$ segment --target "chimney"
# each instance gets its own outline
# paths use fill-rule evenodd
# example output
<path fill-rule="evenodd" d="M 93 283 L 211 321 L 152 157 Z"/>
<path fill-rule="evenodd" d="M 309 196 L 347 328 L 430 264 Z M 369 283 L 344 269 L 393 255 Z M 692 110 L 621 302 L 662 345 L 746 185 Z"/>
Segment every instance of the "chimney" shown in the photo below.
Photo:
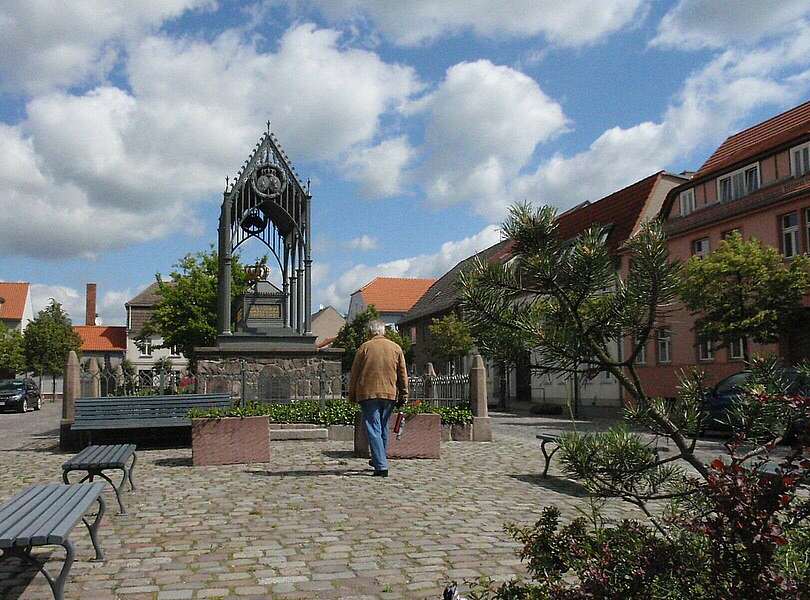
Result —
<path fill-rule="evenodd" d="M 96 301 L 97 287 L 95 283 L 88 283 L 86 287 L 86 313 L 85 324 L 91 326 L 96 326 Z"/>

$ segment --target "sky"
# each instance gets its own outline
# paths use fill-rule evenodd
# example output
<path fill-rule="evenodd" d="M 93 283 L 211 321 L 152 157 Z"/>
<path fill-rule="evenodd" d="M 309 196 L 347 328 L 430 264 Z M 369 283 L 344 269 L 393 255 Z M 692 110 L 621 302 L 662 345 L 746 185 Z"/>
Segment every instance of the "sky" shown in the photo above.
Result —
<path fill-rule="evenodd" d="M 499 240 L 499 227 L 511 203 L 525 201 L 566 209 L 586 200 L 595 200 L 662 169 L 674 172 L 696 170 L 725 137 L 810 98 L 810 4 L 805 0 L 677 0 L 672 2 L 644 0 L 411 0 L 407 3 L 364 0 L 233 1 L 229 0 L 4 0 L 0 7 L 0 280 L 31 282 L 35 311 L 55 297 L 82 324 L 85 283 L 98 283 L 100 317 L 105 324 L 125 324 L 124 303 L 188 254 L 208 249 L 216 240 L 217 217 L 227 176 L 233 177 L 265 130 L 267 120 L 303 179 L 311 179 L 313 232 L 313 309 L 330 304 L 345 312 L 351 293 L 376 276 L 433 277 Z M 257 241 L 243 248 L 245 262 L 265 253 Z"/>

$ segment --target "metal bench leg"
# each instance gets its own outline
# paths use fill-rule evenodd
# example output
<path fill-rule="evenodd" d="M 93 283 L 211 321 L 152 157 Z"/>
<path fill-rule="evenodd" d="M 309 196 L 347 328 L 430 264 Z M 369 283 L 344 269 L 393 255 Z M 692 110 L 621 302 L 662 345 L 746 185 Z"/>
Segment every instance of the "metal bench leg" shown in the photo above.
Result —
<path fill-rule="evenodd" d="M 545 447 L 549 440 L 543 440 L 541 444 L 541 450 L 543 454 L 545 461 L 545 466 L 543 472 L 542 477 L 546 478 L 550 463 L 553 456 L 559 448 L 557 445 L 549 454 L 546 450 Z"/>
<path fill-rule="evenodd" d="M 39 572 L 41 572 L 48 582 L 51 588 L 55 600 L 64 600 L 64 587 L 70 570 L 74 561 L 75 551 L 73 544 L 69 539 L 60 545 L 65 549 L 66 554 L 63 565 L 58 576 L 54 579 L 45 569 L 44 564 L 31 556 L 31 548 L 16 548 L 4 549 L 1 557 L 17 557 L 35 566 Z"/>
<path fill-rule="evenodd" d="M 121 495 L 119 488 L 109 477 L 99 470 L 92 473 L 102 478 L 108 482 L 112 487 L 117 499 L 120 509 L 118 514 L 123 515 L 127 514 L 122 500 Z M 122 480 L 121 487 L 123 487 L 123 478 Z M 93 481 L 92 474 L 90 481 Z"/>
<path fill-rule="evenodd" d="M 69 485 L 70 483 L 68 475 L 68 473 L 75 471 L 77 469 L 67 469 L 63 471 L 63 481 L 64 483 Z M 89 474 L 76 483 L 83 483 L 83 482 L 88 480 L 92 476 Z"/>
<path fill-rule="evenodd" d="M 134 452 L 133 454 L 133 458 L 132 462 L 127 471 L 127 475 L 130 485 L 131 491 L 135 491 L 134 481 L 133 483 L 132 473 L 136 462 L 137 456 Z"/>
<path fill-rule="evenodd" d="M 99 561 L 104 560 L 103 550 L 98 540 L 97 533 L 102 518 L 105 512 L 105 500 L 100 496 L 96 499 L 99 503 L 99 510 L 93 523 L 89 524 L 86 517 L 82 517 L 83 522 L 87 526 L 96 555 L 95 560 Z"/>

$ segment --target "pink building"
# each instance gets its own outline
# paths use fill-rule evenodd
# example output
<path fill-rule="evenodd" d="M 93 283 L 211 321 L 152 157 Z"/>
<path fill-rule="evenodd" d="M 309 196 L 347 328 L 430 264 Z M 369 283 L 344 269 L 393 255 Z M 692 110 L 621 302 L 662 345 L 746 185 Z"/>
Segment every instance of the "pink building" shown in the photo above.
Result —
<path fill-rule="evenodd" d="M 717 247 L 723 237 L 736 230 L 746 239 L 755 238 L 780 250 L 787 260 L 800 253 L 810 252 L 810 101 L 730 137 L 719 147 L 689 181 L 671 190 L 667 197 L 661 214 L 666 221 L 671 257 L 684 261 L 694 255 L 707 254 Z M 707 374 L 710 383 L 744 368 L 741 344 L 719 349 L 700 343 L 694 331 L 694 318 L 682 306 L 678 307 L 657 326 L 640 362 L 644 364 L 639 370 L 649 393 L 666 397 L 675 396 L 678 370 L 698 364 Z M 810 355 L 810 335 L 791 335 L 790 339 L 771 346 L 749 345 L 752 353 L 774 352 L 790 363 Z"/>

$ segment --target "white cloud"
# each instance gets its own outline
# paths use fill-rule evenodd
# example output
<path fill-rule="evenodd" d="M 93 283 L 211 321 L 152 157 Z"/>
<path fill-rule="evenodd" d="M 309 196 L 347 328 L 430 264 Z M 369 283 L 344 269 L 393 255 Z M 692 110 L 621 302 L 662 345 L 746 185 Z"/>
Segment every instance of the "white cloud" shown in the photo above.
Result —
<path fill-rule="evenodd" d="M 357 264 L 342 274 L 329 285 L 315 292 L 316 302 L 331 305 L 342 311 L 347 310 L 350 294 L 378 276 L 389 277 L 405 277 L 418 278 L 439 277 L 462 260 L 500 241 L 500 228 L 495 225 L 489 225 L 476 234 L 460 240 L 445 242 L 437 252 L 430 254 L 424 254 L 403 258 L 374 265 Z"/>
<path fill-rule="evenodd" d="M 5 0 L 0 7 L 0 80 L 2 87 L 30 92 L 40 92 L 58 86 L 68 86 L 90 80 L 98 80 L 105 77 L 117 59 L 123 40 L 153 29 L 191 9 L 208 8 L 215 6 L 214 0 L 140 0 L 136 2 L 126 2 L 119 0 L 72 0 L 64 2 L 49 0 Z"/>
<path fill-rule="evenodd" d="M 614 127 L 605 131 L 586 150 L 569 157 L 558 154 L 541 163 L 534 173 L 516 179 L 510 190 L 509 197 L 567 208 L 584 200 L 594 200 L 661 169 L 699 149 L 710 149 L 739 127 L 740 122 L 753 111 L 765 107 L 786 108 L 798 102 L 810 87 L 808 72 L 795 71 L 810 66 L 810 32 L 810 28 L 804 28 L 794 35 L 769 46 L 756 49 L 730 49 L 717 56 L 704 67 L 690 76 L 659 122 L 644 122 L 628 128 Z"/>
<path fill-rule="evenodd" d="M 543 35 L 550 41 L 561 46 L 579 46 L 595 42 L 637 20 L 646 3 L 642 0 L 602 0 L 598 2 L 583 0 L 569 0 L 565 3 L 554 0 L 516 0 L 493 2 L 489 0 L 412 0 L 405 2 L 370 0 L 312 0 L 326 16 L 336 22 L 351 20 L 369 20 L 386 36 L 401 45 L 414 45 L 435 40 L 441 36 L 468 30 L 487 37 L 529 37 Z"/>
<path fill-rule="evenodd" d="M 782 35 L 786 30 L 807 26 L 801 19 L 810 16 L 810 4 L 805 0 L 781 0 L 777 3 L 758 0 L 736 0 L 732 2 L 719 2 L 715 0 L 682 0 L 663 16 L 652 45 L 694 49 L 706 47 L 719 48 L 732 44 L 746 46 L 752 46 L 769 37 Z"/>
<path fill-rule="evenodd" d="M 374 146 L 353 150 L 346 159 L 347 177 L 360 183 L 360 191 L 366 198 L 382 198 L 395 196 L 403 191 L 404 177 L 404 171 L 414 157 L 414 150 L 409 143 L 405 135 L 385 140 Z"/>
<path fill-rule="evenodd" d="M 84 325 L 86 313 L 85 308 L 85 291 L 68 286 L 33 283 L 31 287 L 31 297 L 33 310 L 35 315 L 49 304 L 52 298 L 61 304 L 63 309 L 68 313 L 74 325 Z M 135 295 L 130 288 L 123 290 L 111 290 L 102 294 L 97 303 L 97 311 L 98 315 L 97 324 L 126 326 L 126 314 L 124 304 Z"/>
<path fill-rule="evenodd" d="M 378 248 L 378 239 L 365 234 L 347 241 L 345 246 L 350 249 L 365 251 L 373 250 Z"/>
<path fill-rule="evenodd" d="M 262 130 L 261 125 L 269 117 L 289 153 L 300 160 L 342 160 L 352 146 L 367 144 L 378 135 L 380 117 L 398 106 L 422 87 L 412 68 L 386 63 L 372 52 L 339 47 L 339 33 L 304 24 L 291 28 L 280 38 L 277 51 L 265 54 L 232 30 L 209 42 L 148 37 L 130 48 L 127 70 L 132 92 L 105 85 L 80 95 L 58 91 L 34 97 L 27 105 L 28 119 L 18 127 L 0 126 L 0 148 L 11 152 L 0 159 L 0 226 L 14 225 L 10 235 L 0 237 L 0 251 L 47 258 L 85 255 L 156 238 L 195 223 L 192 203 L 221 190 L 225 174 L 233 174 Z M 266 102 L 268 81 L 273 85 L 273 103 Z"/>
<path fill-rule="evenodd" d="M 567 121 L 561 106 L 542 91 L 535 80 L 509 67 L 495 65 L 485 59 L 470 63 L 460 63 L 449 68 L 444 80 L 434 92 L 410 105 L 407 110 L 412 113 L 424 112 L 427 116 L 425 147 L 423 151 L 426 159 L 419 177 L 431 202 L 441 205 L 469 201 L 478 213 L 491 218 L 499 218 L 508 202 L 505 193 L 506 185 L 528 162 L 538 144 L 546 142 L 565 130 Z"/>

